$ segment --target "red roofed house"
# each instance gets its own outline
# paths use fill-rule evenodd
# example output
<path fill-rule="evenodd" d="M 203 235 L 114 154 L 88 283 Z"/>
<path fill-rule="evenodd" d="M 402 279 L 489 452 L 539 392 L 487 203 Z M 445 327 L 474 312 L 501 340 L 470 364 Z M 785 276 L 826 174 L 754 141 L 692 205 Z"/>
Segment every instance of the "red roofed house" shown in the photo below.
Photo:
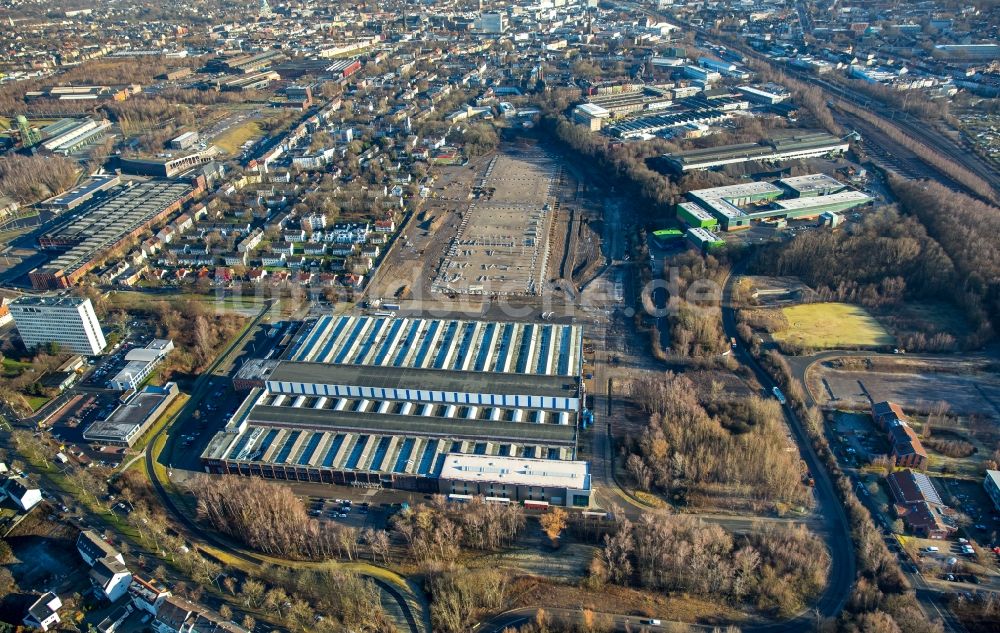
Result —
<path fill-rule="evenodd" d="M 897 516 L 903 519 L 908 529 L 913 533 L 924 538 L 939 539 L 949 538 L 956 530 L 954 523 L 950 518 L 950 510 L 943 502 L 931 479 L 925 474 L 906 469 L 891 473 L 886 479 L 894 501 L 894 506 Z"/>
<path fill-rule="evenodd" d="M 928 463 L 928 456 L 917 435 L 909 425 L 905 415 L 899 405 L 895 403 L 886 401 L 873 404 L 871 412 L 873 419 L 880 428 L 886 432 L 891 445 L 890 456 L 896 466 L 914 468 L 921 470 L 927 469 Z"/>

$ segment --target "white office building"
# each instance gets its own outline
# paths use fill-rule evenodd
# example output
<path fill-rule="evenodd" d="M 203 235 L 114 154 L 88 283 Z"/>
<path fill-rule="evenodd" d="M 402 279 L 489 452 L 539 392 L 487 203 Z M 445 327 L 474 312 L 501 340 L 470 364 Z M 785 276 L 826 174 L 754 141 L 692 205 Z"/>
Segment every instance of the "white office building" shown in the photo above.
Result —
<path fill-rule="evenodd" d="M 160 363 L 174 348 L 172 340 L 155 339 L 144 348 L 138 348 L 130 351 L 125 355 L 126 365 L 108 383 L 109 388 L 125 391 L 138 388 L 151 374 Z"/>
<path fill-rule="evenodd" d="M 49 295 L 45 296 L 27 296 L 16 299 L 8 306 L 22 340 L 28 349 L 54 342 L 62 349 L 85 355 L 96 355 L 101 353 L 107 345 L 99 322 L 90 299 L 67 295 Z"/>

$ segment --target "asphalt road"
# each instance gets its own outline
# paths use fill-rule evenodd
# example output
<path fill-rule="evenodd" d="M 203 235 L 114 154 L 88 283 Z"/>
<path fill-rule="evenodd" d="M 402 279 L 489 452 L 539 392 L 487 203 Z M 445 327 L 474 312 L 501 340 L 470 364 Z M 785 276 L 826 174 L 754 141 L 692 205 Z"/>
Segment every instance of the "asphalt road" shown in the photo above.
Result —
<path fill-rule="evenodd" d="M 480 630 L 484 633 L 500 633 L 507 627 L 516 628 L 534 621 L 538 608 L 523 608 L 509 611 L 497 616 Z M 614 614 L 599 614 L 600 619 L 606 618 L 613 625 L 616 632 L 642 633 L 647 632 L 652 633 L 662 630 L 662 626 L 643 625 L 643 621 L 647 619 L 643 617 Z M 583 616 L 582 611 L 574 609 L 566 609 L 554 607 L 544 607 L 545 613 L 551 617 L 578 624 L 583 623 Z M 715 627 L 684 624 L 685 630 L 698 631 L 708 631 L 719 630 Z M 666 620 L 662 623 L 668 624 Z"/>
<path fill-rule="evenodd" d="M 836 494 L 832 479 L 816 453 L 800 419 L 788 403 L 782 407 L 788 424 L 800 449 L 800 453 L 815 481 L 814 493 L 817 503 L 817 512 L 822 518 L 825 528 L 821 532 L 831 557 L 831 566 L 826 588 L 813 607 L 821 616 L 832 618 L 838 616 L 849 597 L 856 575 L 855 558 L 846 514 Z M 784 622 L 744 627 L 742 630 L 772 633 L 785 632 L 791 633 L 808 629 L 815 623 L 815 617 L 811 612 Z M 735 269 L 727 279 L 724 287 L 722 307 L 723 328 L 727 337 L 736 337 L 736 311 L 732 304 L 732 286 L 739 273 Z M 762 386 L 769 392 L 776 384 L 741 344 L 734 349 L 735 358 L 751 369 Z"/>
<path fill-rule="evenodd" d="M 145 455 L 145 462 L 147 473 L 155 491 L 167 513 L 173 516 L 175 522 L 183 528 L 189 541 L 195 543 L 207 543 L 224 552 L 256 566 L 268 564 L 265 560 L 243 550 L 235 547 L 200 526 L 184 511 L 178 508 L 157 476 L 154 466 L 154 451 L 150 448 Z M 201 401 L 209 392 L 215 372 L 228 361 L 231 356 L 242 348 L 256 326 L 271 309 L 274 301 L 268 301 L 258 317 L 254 319 L 243 335 L 228 347 L 216 360 L 196 381 L 190 398 L 173 422 L 165 426 L 149 439 L 148 447 L 153 447 L 161 435 L 168 433 L 167 444 L 162 452 L 168 455 L 177 434 L 170 435 L 169 432 L 176 421 L 185 420 L 199 406 Z M 376 577 L 366 576 L 397 603 L 411 633 L 423 633 L 405 597 L 394 587 L 383 580 Z"/>

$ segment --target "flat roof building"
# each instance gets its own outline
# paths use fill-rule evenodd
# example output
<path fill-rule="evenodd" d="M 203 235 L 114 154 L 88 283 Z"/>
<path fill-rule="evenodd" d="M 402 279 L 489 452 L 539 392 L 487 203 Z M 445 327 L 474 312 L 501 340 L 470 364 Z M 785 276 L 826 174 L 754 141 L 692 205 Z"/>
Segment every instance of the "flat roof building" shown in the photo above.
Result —
<path fill-rule="evenodd" d="M 440 471 L 449 455 L 461 454 L 576 463 L 577 422 L 582 408 L 582 332 L 578 326 L 362 316 L 320 317 L 284 361 L 254 366 L 253 383 L 263 385 L 252 390 L 225 428 L 216 435 L 202 454 L 203 465 L 211 472 L 438 492 Z M 563 503 L 575 502 L 555 487 L 547 494 Z"/>
<path fill-rule="evenodd" d="M 754 182 L 690 191 L 686 195 L 717 219 L 725 232 L 748 227 L 752 221 L 782 218 L 787 219 L 815 218 L 826 212 L 837 213 L 872 202 L 872 197 L 862 192 L 850 189 L 835 179 L 824 174 L 811 174 L 778 181 L 780 187 L 768 182 Z M 678 217 L 688 220 L 692 213 L 678 209 Z M 797 197 L 784 198 L 790 192 Z"/>
<path fill-rule="evenodd" d="M 608 110 L 598 105 L 591 103 L 584 103 L 576 106 L 572 112 L 573 120 L 576 123 L 585 125 L 592 131 L 599 131 L 603 124 L 604 120 L 610 118 L 611 114 Z"/>
<path fill-rule="evenodd" d="M 714 233 L 706 229 L 699 227 L 692 227 L 687 230 L 686 235 L 689 240 L 696 246 L 701 249 L 706 251 L 724 245 L 725 242 Z"/>
<path fill-rule="evenodd" d="M 126 364 L 108 383 L 110 388 L 125 391 L 138 388 L 151 374 L 155 368 L 174 348 L 172 340 L 155 339 L 144 348 L 130 350 L 125 356 Z"/>
<path fill-rule="evenodd" d="M 177 211 L 200 190 L 185 183 L 155 180 L 123 187 L 95 203 L 39 238 L 39 244 L 43 249 L 64 250 L 61 254 L 44 266 L 29 272 L 34 289 L 69 288 L 96 266 L 102 256 L 173 212 Z"/>
<path fill-rule="evenodd" d="M 996 470 L 987 470 L 984 480 L 984 488 L 991 500 L 996 510 L 1000 513 L 1000 471 Z"/>
<path fill-rule="evenodd" d="M 690 201 L 679 203 L 676 208 L 677 218 L 685 223 L 687 226 L 695 228 L 712 228 L 718 224 L 718 220 L 707 211 L 695 203 Z"/>
<path fill-rule="evenodd" d="M 781 179 L 777 182 L 796 197 L 802 197 L 825 196 L 842 191 L 846 186 L 835 178 L 823 173 L 811 174 Z"/>
<path fill-rule="evenodd" d="M 71 295 L 46 295 L 42 296 L 23 296 L 11 302 L 8 306 L 22 340 L 28 349 L 52 343 L 57 344 L 63 349 L 86 355 L 96 355 L 101 353 L 107 345 L 99 322 L 90 299 Z"/>
<path fill-rule="evenodd" d="M 785 217 L 805 217 L 806 215 L 817 216 L 824 212 L 838 212 L 861 205 L 866 204 L 873 199 L 863 192 L 852 190 L 847 190 L 827 195 L 815 195 L 774 201 L 775 207 L 788 212 Z"/>
<path fill-rule="evenodd" d="M 199 135 L 197 131 L 187 131 L 170 141 L 170 146 L 175 149 L 183 150 L 188 148 L 197 143 L 199 139 Z"/>
<path fill-rule="evenodd" d="M 447 494 L 470 494 L 521 501 L 545 501 L 556 505 L 579 506 L 585 507 L 589 505 L 591 486 L 588 462 L 506 457 L 487 455 L 463 454 L 449 454 L 445 459 L 439 475 L 441 493 Z"/>
<path fill-rule="evenodd" d="M 74 209 L 89 201 L 97 194 L 117 186 L 122 182 L 119 175 L 104 175 L 92 176 L 84 183 L 60 195 L 48 199 L 39 204 L 54 211 L 64 212 Z"/>
<path fill-rule="evenodd" d="M 98 420 L 92 423 L 83 434 L 84 440 L 107 445 L 131 447 L 149 428 L 171 403 L 178 393 L 177 384 L 170 382 L 162 387 L 148 386 L 140 392 L 135 393 L 111 413 L 106 420 Z"/>
<path fill-rule="evenodd" d="M 748 143 L 693 150 L 664 155 L 662 159 L 672 171 L 683 173 L 688 171 L 706 169 L 727 165 L 755 161 L 773 162 L 847 153 L 850 143 L 826 133 L 809 133 L 787 137 L 764 140 L 758 143 Z"/>

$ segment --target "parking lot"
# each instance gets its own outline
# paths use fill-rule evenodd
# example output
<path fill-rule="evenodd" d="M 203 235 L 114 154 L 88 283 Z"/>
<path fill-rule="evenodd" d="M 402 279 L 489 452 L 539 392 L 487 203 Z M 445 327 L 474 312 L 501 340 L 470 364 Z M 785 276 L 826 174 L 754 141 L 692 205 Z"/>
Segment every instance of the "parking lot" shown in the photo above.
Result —
<path fill-rule="evenodd" d="M 944 477 L 933 477 L 934 483 L 941 492 L 944 501 L 967 518 L 969 523 L 961 529 L 959 535 L 977 542 L 985 547 L 1000 546 L 1000 513 L 986 494 L 981 481 L 973 481 Z"/>
<path fill-rule="evenodd" d="M 535 295 L 540 293 L 545 279 L 549 255 L 550 227 L 555 210 L 552 205 L 558 184 L 559 165 L 554 157 L 538 147 L 525 150 L 511 149 L 494 157 L 487 167 L 478 187 L 473 187 L 477 198 L 462 214 L 455 238 L 449 247 L 434 284 L 436 291 L 468 294 L 496 293 L 518 295 Z"/>
<path fill-rule="evenodd" d="M 830 445 L 840 462 L 852 467 L 858 467 L 870 463 L 875 457 L 887 454 L 890 448 L 886 436 L 875 427 L 870 416 L 866 414 L 842 412 L 838 411 L 833 414 L 836 441 Z"/>
<path fill-rule="evenodd" d="M 373 504 L 367 501 L 355 502 L 345 498 L 333 497 L 313 497 L 302 498 L 311 516 L 321 521 L 334 523 L 358 529 L 370 528 L 375 529 L 386 529 L 389 518 L 395 509 L 391 505 Z M 337 491 L 336 487 L 331 487 L 331 492 Z"/>

